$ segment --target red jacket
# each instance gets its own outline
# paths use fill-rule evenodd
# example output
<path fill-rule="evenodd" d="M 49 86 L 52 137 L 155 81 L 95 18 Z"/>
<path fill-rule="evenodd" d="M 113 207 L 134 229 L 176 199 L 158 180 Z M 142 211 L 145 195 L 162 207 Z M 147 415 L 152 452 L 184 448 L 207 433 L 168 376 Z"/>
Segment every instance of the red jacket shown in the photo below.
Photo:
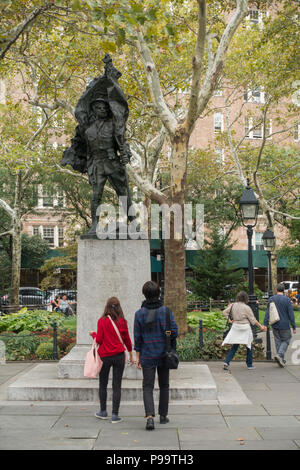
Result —
<path fill-rule="evenodd" d="M 107 317 L 102 317 L 98 320 L 97 329 L 97 333 L 93 332 L 93 338 L 95 338 L 99 346 L 98 351 L 99 356 L 103 357 L 116 355 L 122 353 L 125 349 L 120 340 L 112 324 L 110 319 Z M 132 343 L 129 335 L 128 328 L 127 324 L 124 319 L 120 318 L 115 324 L 119 330 L 120 334 L 127 349 L 130 353 L 132 350 Z"/>

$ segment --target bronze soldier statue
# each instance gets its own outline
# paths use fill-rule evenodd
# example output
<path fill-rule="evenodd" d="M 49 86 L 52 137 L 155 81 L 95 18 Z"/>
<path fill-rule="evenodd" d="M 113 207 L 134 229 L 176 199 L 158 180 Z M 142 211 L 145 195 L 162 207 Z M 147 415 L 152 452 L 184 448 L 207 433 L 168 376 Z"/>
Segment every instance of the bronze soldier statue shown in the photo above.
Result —
<path fill-rule="evenodd" d="M 108 180 L 118 196 L 127 196 L 127 205 L 122 198 L 123 207 L 130 222 L 135 216 L 128 216 L 128 210 L 131 205 L 131 199 L 125 165 L 130 161 L 131 154 L 130 149 L 125 137 L 126 123 L 129 114 L 127 100 L 118 83 L 118 78 L 122 75 L 113 65 L 110 57 L 107 53 L 103 60 L 105 64 L 105 74 L 93 80 L 88 86 L 79 100 L 75 110 L 75 116 L 79 124 L 76 128 L 76 133 L 71 145 L 63 154 L 62 165 L 70 164 L 72 168 L 83 173 L 87 172 L 93 192 L 91 203 L 92 228 L 83 238 L 96 238 L 97 216 L 97 209 L 101 202 L 105 184 Z"/>

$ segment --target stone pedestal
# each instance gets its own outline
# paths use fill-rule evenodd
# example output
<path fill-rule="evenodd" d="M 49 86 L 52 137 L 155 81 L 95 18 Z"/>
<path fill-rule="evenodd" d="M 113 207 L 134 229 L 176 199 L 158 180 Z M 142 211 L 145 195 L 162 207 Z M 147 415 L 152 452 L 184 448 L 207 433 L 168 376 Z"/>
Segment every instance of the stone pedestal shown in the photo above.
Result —
<path fill-rule="evenodd" d="M 143 284 L 151 279 L 150 254 L 150 247 L 149 240 L 108 240 L 88 239 L 79 241 L 78 245 L 77 304 L 77 332 L 76 345 L 69 354 L 58 362 L 58 378 L 83 378 L 83 370 L 86 353 L 91 347 L 91 338 L 88 334 L 90 330 L 96 331 L 98 319 L 102 316 L 108 298 L 114 296 L 119 299 L 126 319 L 128 323 L 129 331 L 133 343 L 133 333 L 134 314 L 140 307 L 143 299 L 142 290 Z M 125 378 L 140 378 L 140 372 L 134 367 L 126 367 Z"/>

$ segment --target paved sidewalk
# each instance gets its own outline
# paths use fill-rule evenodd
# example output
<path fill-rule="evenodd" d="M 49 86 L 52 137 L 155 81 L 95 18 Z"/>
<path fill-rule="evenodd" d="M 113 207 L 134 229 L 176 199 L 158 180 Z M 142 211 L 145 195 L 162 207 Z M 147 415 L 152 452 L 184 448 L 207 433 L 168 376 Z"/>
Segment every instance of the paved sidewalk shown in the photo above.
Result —
<path fill-rule="evenodd" d="M 174 402 L 170 404 L 169 417 L 171 422 L 161 426 L 156 418 L 156 430 L 151 432 L 145 430 L 144 410 L 142 403 L 122 403 L 120 413 L 125 421 L 114 425 L 109 421 L 102 421 L 95 418 L 94 413 L 98 408 L 98 403 L 86 402 L 10 402 L 6 400 L 6 386 L 34 365 L 28 364 L 12 363 L 0 366 L 0 449 L 42 449 L 105 450 L 189 450 L 211 449 L 260 450 L 300 450 L 300 366 L 288 366 L 282 370 L 273 362 L 256 363 L 256 369 L 249 371 L 242 362 L 232 362 L 231 372 L 222 371 L 222 362 L 207 362 L 218 387 L 218 400 L 211 402 Z"/>

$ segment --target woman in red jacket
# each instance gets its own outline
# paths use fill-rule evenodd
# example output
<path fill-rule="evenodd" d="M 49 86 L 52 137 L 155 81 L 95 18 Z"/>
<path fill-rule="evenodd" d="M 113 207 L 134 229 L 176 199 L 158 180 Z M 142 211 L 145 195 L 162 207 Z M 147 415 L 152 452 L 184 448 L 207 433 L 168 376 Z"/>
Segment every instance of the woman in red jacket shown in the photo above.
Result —
<path fill-rule="evenodd" d="M 123 420 L 118 415 L 121 397 L 121 386 L 125 363 L 125 345 L 129 353 L 131 363 L 133 364 L 132 342 L 129 335 L 128 328 L 119 300 L 115 297 L 108 299 L 103 316 L 98 320 L 97 329 L 97 333 L 90 331 L 89 334 L 95 339 L 99 346 L 98 353 L 101 358 L 103 363 L 99 376 L 99 385 L 100 411 L 95 414 L 96 418 L 107 419 L 108 417 L 106 409 L 107 395 L 107 388 L 110 369 L 112 366 L 113 370 L 112 389 L 113 387 L 112 406 L 112 423 L 117 423 Z M 122 338 L 119 338 L 118 332 Z"/>

